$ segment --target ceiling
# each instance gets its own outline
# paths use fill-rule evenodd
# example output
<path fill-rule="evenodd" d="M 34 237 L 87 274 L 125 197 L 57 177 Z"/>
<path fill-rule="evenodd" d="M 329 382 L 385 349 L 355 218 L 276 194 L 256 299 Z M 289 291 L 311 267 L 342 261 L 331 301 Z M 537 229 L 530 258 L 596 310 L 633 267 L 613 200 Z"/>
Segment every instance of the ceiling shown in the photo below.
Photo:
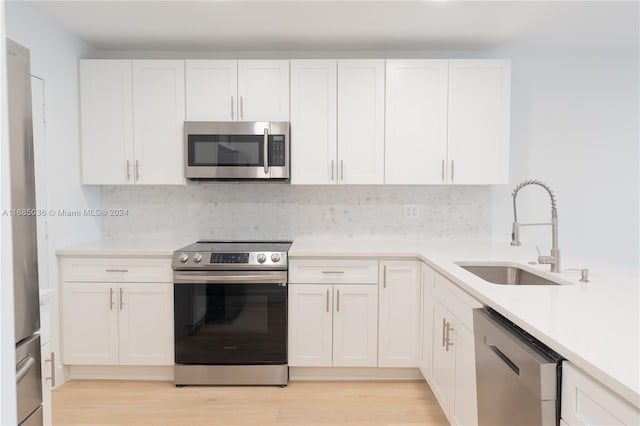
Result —
<path fill-rule="evenodd" d="M 447 50 L 494 49 L 508 47 L 555 50 L 601 48 L 639 49 L 639 3 L 635 1 L 407 1 L 258 1 L 230 0 L 226 1 L 33 1 L 29 3 L 74 35 L 100 50 L 131 51 L 151 50 L 168 51 L 190 51 L 369 50 Z"/>

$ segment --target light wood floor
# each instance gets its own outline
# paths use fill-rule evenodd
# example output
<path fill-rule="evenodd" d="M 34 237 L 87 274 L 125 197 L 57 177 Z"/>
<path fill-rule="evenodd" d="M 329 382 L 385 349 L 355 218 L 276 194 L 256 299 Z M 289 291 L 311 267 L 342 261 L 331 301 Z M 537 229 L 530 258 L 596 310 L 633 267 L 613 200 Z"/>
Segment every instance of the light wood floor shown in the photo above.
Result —
<path fill-rule="evenodd" d="M 368 425 L 449 425 L 427 384 L 423 382 L 291 382 L 286 388 L 272 387 L 189 387 L 177 388 L 168 382 L 80 381 L 71 381 L 53 391 L 53 426 L 70 425 L 220 425 Z"/>

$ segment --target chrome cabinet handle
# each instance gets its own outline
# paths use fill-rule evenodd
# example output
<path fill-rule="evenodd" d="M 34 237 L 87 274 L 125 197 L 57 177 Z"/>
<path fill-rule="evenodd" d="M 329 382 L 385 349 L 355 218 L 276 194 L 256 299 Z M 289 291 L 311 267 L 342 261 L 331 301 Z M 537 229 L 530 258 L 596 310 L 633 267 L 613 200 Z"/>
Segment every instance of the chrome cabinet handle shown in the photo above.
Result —
<path fill-rule="evenodd" d="M 124 301 L 123 298 L 123 290 L 121 287 L 119 290 L 119 300 L 120 310 L 123 310 Z"/>
<path fill-rule="evenodd" d="M 453 184 L 454 180 L 454 160 L 452 160 L 451 163 L 451 181 Z"/>
<path fill-rule="evenodd" d="M 385 264 L 383 267 L 383 288 L 386 288 L 387 286 L 387 267 Z"/>
<path fill-rule="evenodd" d="M 231 96 L 231 120 L 234 120 L 234 98 L 235 97 Z"/>
<path fill-rule="evenodd" d="M 264 173 L 267 174 L 269 173 L 269 168 L 268 157 L 269 149 L 268 151 L 269 145 L 269 129 L 265 127 L 264 131 L 263 150 L 264 162 L 263 160 L 264 166 Z"/>
<path fill-rule="evenodd" d="M 340 293 L 338 288 L 337 293 L 337 300 L 336 304 L 337 308 L 336 312 L 339 312 L 340 304 Z"/>
<path fill-rule="evenodd" d="M 243 111 L 243 96 L 240 96 L 240 120 L 243 120 L 244 116 Z"/>
<path fill-rule="evenodd" d="M 454 328 L 450 326 L 450 322 L 446 322 L 446 345 L 445 347 L 446 351 L 449 351 L 449 347 L 454 345 L 454 344 L 451 340 L 450 332 L 454 330 Z"/>
<path fill-rule="evenodd" d="M 135 163 L 135 181 L 138 181 L 140 178 L 140 167 L 139 160 L 136 160 Z"/>
<path fill-rule="evenodd" d="M 322 271 L 323 274 L 343 274 L 346 272 L 342 271 Z"/>
<path fill-rule="evenodd" d="M 340 162 L 340 167 L 341 181 L 345 182 L 344 181 L 344 162 L 342 159 Z"/>
<path fill-rule="evenodd" d="M 441 163 L 441 179 L 444 184 L 445 181 L 445 160 L 443 159 Z"/>
<path fill-rule="evenodd" d="M 131 180 L 131 165 L 129 160 L 126 160 L 126 178 L 127 182 Z"/>
<path fill-rule="evenodd" d="M 326 293 L 326 312 L 329 312 L 329 299 L 330 295 L 329 294 L 329 290 L 327 290 Z"/>
<path fill-rule="evenodd" d="M 105 269 L 105 272 L 110 273 L 117 272 L 121 273 L 125 273 L 129 272 L 128 269 Z"/>
<path fill-rule="evenodd" d="M 113 288 L 111 288 L 109 289 L 110 293 L 110 305 L 109 309 L 112 310 L 113 310 L 114 303 L 113 298 L 114 292 Z"/>
<path fill-rule="evenodd" d="M 445 347 L 446 340 L 445 333 L 446 324 L 446 320 L 447 319 L 443 318 L 442 323 L 442 339 L 441 346 L 444 347 Z"/>
<path fill-rule="evenodd" d="M 333 183 L 334 179 L 334 160 L 331 160 L 331 180 Z"/>
<path fill-rule="evenodd" d="M 50 358 L 45 360 L 45 363 L 50 363 L 50 369 L 51 367 L 50 375 L 49 377 L 45 377 L 45 380 L 50 380 L 52 385 L 50 386 L 55 387 L 55 354 L 56 353 L 52 352 L 50 354 Z"/>

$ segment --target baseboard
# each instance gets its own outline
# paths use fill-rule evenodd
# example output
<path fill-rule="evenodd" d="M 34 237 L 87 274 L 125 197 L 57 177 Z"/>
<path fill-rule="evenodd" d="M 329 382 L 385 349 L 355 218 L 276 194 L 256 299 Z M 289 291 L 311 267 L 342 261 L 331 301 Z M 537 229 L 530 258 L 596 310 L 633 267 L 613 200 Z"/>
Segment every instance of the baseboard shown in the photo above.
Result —
<path fill-rule="evenodd" d="M 174 366 L 93 366 L 75 365 L 69 367 L 69 371 L 68 380 L 85 380 L 89 379 L 106 380 L 138 380 L 161 381 L 174 381 Z"/>
<path fill-rule="evenodd" d="M 289 367 L 289 381 L 374 381 L 425 380 L 419 368 L 335 367 Z M 68 367 L 67 380 L 136 380 L 169 381 L 174 381 L 174 366 L 93 366 L 75 365 Z"/>
<path fill-rule="evenodd" d="M 424 380 L 423 376 L 418 368 L 402 368 L 348 367 L 289 367 L 289 379 L 292 381 L 381 381 L 387 380 L 392 381 L 403 380 Z"/>

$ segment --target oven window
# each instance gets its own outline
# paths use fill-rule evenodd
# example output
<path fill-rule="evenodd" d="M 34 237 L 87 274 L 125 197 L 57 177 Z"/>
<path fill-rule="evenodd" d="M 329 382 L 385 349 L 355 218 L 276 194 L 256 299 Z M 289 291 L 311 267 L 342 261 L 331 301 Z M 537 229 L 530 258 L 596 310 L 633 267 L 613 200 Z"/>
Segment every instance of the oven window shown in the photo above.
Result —
<path fill-rule="evenodd" d="M 188 135 L 188 162 L 189 166 L 209 166 L 232 167 L 258 167 L 264 164 L 264 152 L 263 148 L 264 138 L 262 135 Z"/>
<path fill-rule="evenodd" d="M 175 355 L 177 364 L 282 364 L 287 362 L 286 344 L 287 336 L 287 288 L 274 284 L 179 284 L 174 286 L 175 306 Z"/>

